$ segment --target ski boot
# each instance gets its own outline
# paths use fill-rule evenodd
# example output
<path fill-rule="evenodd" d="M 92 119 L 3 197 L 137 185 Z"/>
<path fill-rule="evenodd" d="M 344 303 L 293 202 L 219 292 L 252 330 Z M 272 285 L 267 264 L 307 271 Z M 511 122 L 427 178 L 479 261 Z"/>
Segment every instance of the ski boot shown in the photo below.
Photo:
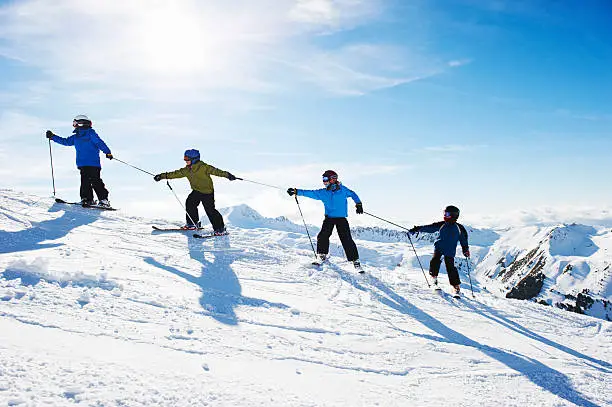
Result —
<path fill-rule="evenodd" d="M 453 297 L 455 298 L 459 298 L 461 297 L 460 290 L 460 285 L 454 285 L 453 288 Z"/>
<path fill-rule="evenodd" d="M 111 205 L 108 199 L 101 199 L 98 204 L 98 206 L 105 208 L 111 208 Z"/>
<path fill-rule="evenodd" d="M 366 271 L 362 268 L 360 261 L 358 260 L 354 260 L 353 263 L 354 266 L 357 271 L 361 274 L 362 274 Z"/>
<path fill-rule="evenodd" d="M 313 264 L 311 265 L 320 266 L 325 262 L 327 258 L 327 254 L 321 253 L 317 253 L 317 259 L 311 263 Z"/>
<path fill-rule="evenodd" d="M 223 236 L 228 234 L 225 227 L 223 227 L 223 228 L 215 230 L 213 233 L 214 236 Z"/>
<path fill-rule="evenodd" d="M 91 199 L 83 198 L 81 201 L 81 206 L 83 207 L 87 207 L 96 205 L 97 203 L 95 200 Z"/>

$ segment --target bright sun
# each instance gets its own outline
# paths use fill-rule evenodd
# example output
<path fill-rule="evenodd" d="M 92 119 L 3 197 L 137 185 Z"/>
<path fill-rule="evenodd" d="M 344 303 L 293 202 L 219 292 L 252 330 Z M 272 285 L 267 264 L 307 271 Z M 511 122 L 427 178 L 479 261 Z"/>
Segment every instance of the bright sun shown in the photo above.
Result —
<path fill-rule="evenodd" d="M 143 58 L 141 62 L 144 69 L 158 75 L 189 75 L 206 69 L 207 59 L 211 59 L 215 46 L 214 39 L 209 38 L 204 34 L 211 29 L 205 26 L 205 21 L 199 21 L 197 13 L 191 13 L 187 10 L 170 5 L 162 9 L 157 9 L 144 12 L 141 18 L 142 22 L 137 31 L 139 51 Z"/>

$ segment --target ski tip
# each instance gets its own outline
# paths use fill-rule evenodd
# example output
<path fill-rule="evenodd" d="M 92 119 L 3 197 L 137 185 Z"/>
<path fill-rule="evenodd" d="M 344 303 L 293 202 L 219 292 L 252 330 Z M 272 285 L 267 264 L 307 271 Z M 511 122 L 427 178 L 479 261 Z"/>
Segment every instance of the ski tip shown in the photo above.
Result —
<path fill-rule="evenodd" d="M 55 198 L 55 202 L 58 203 L 67 203 L 67 202 L 59 198 Z"/>

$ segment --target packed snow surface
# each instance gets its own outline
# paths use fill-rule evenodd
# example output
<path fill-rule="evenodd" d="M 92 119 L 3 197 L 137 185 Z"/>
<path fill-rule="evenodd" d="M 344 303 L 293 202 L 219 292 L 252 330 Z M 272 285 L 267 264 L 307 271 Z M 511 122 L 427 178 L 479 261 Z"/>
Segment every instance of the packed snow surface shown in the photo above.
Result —
<path fill-rule="evenodd" d="M 461 265 L 463 299 L 451 299 L 444 274 L 440 275 L 444 291 L 435 294 L 428 286 L 411 245 L 404 241 L 356 240 L 367 275 L 359 277 L 345 260 L 338 240 L 332 240 L 331 261 L 318 270 L 311 266 L 312 250 L 304 229 L 282 218 L 266 219 L 244 205 L 224 211 L 230 236 L 196 240 L 188 233 L 153 233 L 151 221 L 120 212 L 105 212 L 54 203 L 51 199 L 2 190 L 0 194 L 0 405 L 17 406 L 68 405 L 103 406 L 523 406 L 612 406 L 612 326 L 610 322 L 528 302 L 493 297 L 474 282 L 475 299 L 471 296 L 465 261 Z M 588 241 L 551 245 L 551 253 L 586 257 L 590 252 Z M 429 241 L 415 241 L 416 251 L 426 268 L 433 247 Z M 488 248 L 473 246 L 474 258 L 483 257 Z"/>

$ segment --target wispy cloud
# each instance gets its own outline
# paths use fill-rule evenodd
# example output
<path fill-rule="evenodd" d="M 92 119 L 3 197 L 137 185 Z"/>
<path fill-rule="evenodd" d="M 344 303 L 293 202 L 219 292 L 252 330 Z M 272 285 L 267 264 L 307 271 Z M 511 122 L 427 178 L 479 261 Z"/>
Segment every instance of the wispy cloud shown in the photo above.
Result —
<path fill-rule="evenodd" d="M 469 224 L 480 227 L 485 227 L 506 228 L 512 226 L 543 225 L 541 226 L 569 223 L 576 223 L 597 226 L 612 227 L 612 207 L 607 207 L 603 206 L 597 207 L 576 206 L 564 205 L 557 205 L 553 207 L 545 206 L 528 209 L 517 210 L 494 215 L 488 214 L 467 214 L 466 220 Z"/>
<path fill-rule="evenodd" d="M 459 59 L 457 60 L 452 60 L 447 63 L 449 67 L 458 67 L 466 65 L 471 63 L 473 61 L 470 59 Z"/>
<path fill-rule="evenodd" d="M 129 99 L 197 100 L 212 101 L 228 91 L 267 94 L 294 88 L 304 91 L 303 83 L 315 84 L 312 89 L 342 95 L 356 95 L 413 81 L 438 72 L 443 68 L 431 55 L 391 44 L 346 43 L 336 47 L 325 43 L 325 38 L 376 21 L 385 11 L 385 2 L 376 0 L 265 0 L 259 1 L 229 0 L 225 2 L 180 0 L 152 3 L 146 0 L 128 0 L 121 2 L 102 2 L 91 0 L 23 0 L 0 7 L 0 39 L 4 44 L 1 54 L 43 71 L 51 80 L 82 91 L 72 93 L 76 98 L 87 88 L 86 101 Z"/>

